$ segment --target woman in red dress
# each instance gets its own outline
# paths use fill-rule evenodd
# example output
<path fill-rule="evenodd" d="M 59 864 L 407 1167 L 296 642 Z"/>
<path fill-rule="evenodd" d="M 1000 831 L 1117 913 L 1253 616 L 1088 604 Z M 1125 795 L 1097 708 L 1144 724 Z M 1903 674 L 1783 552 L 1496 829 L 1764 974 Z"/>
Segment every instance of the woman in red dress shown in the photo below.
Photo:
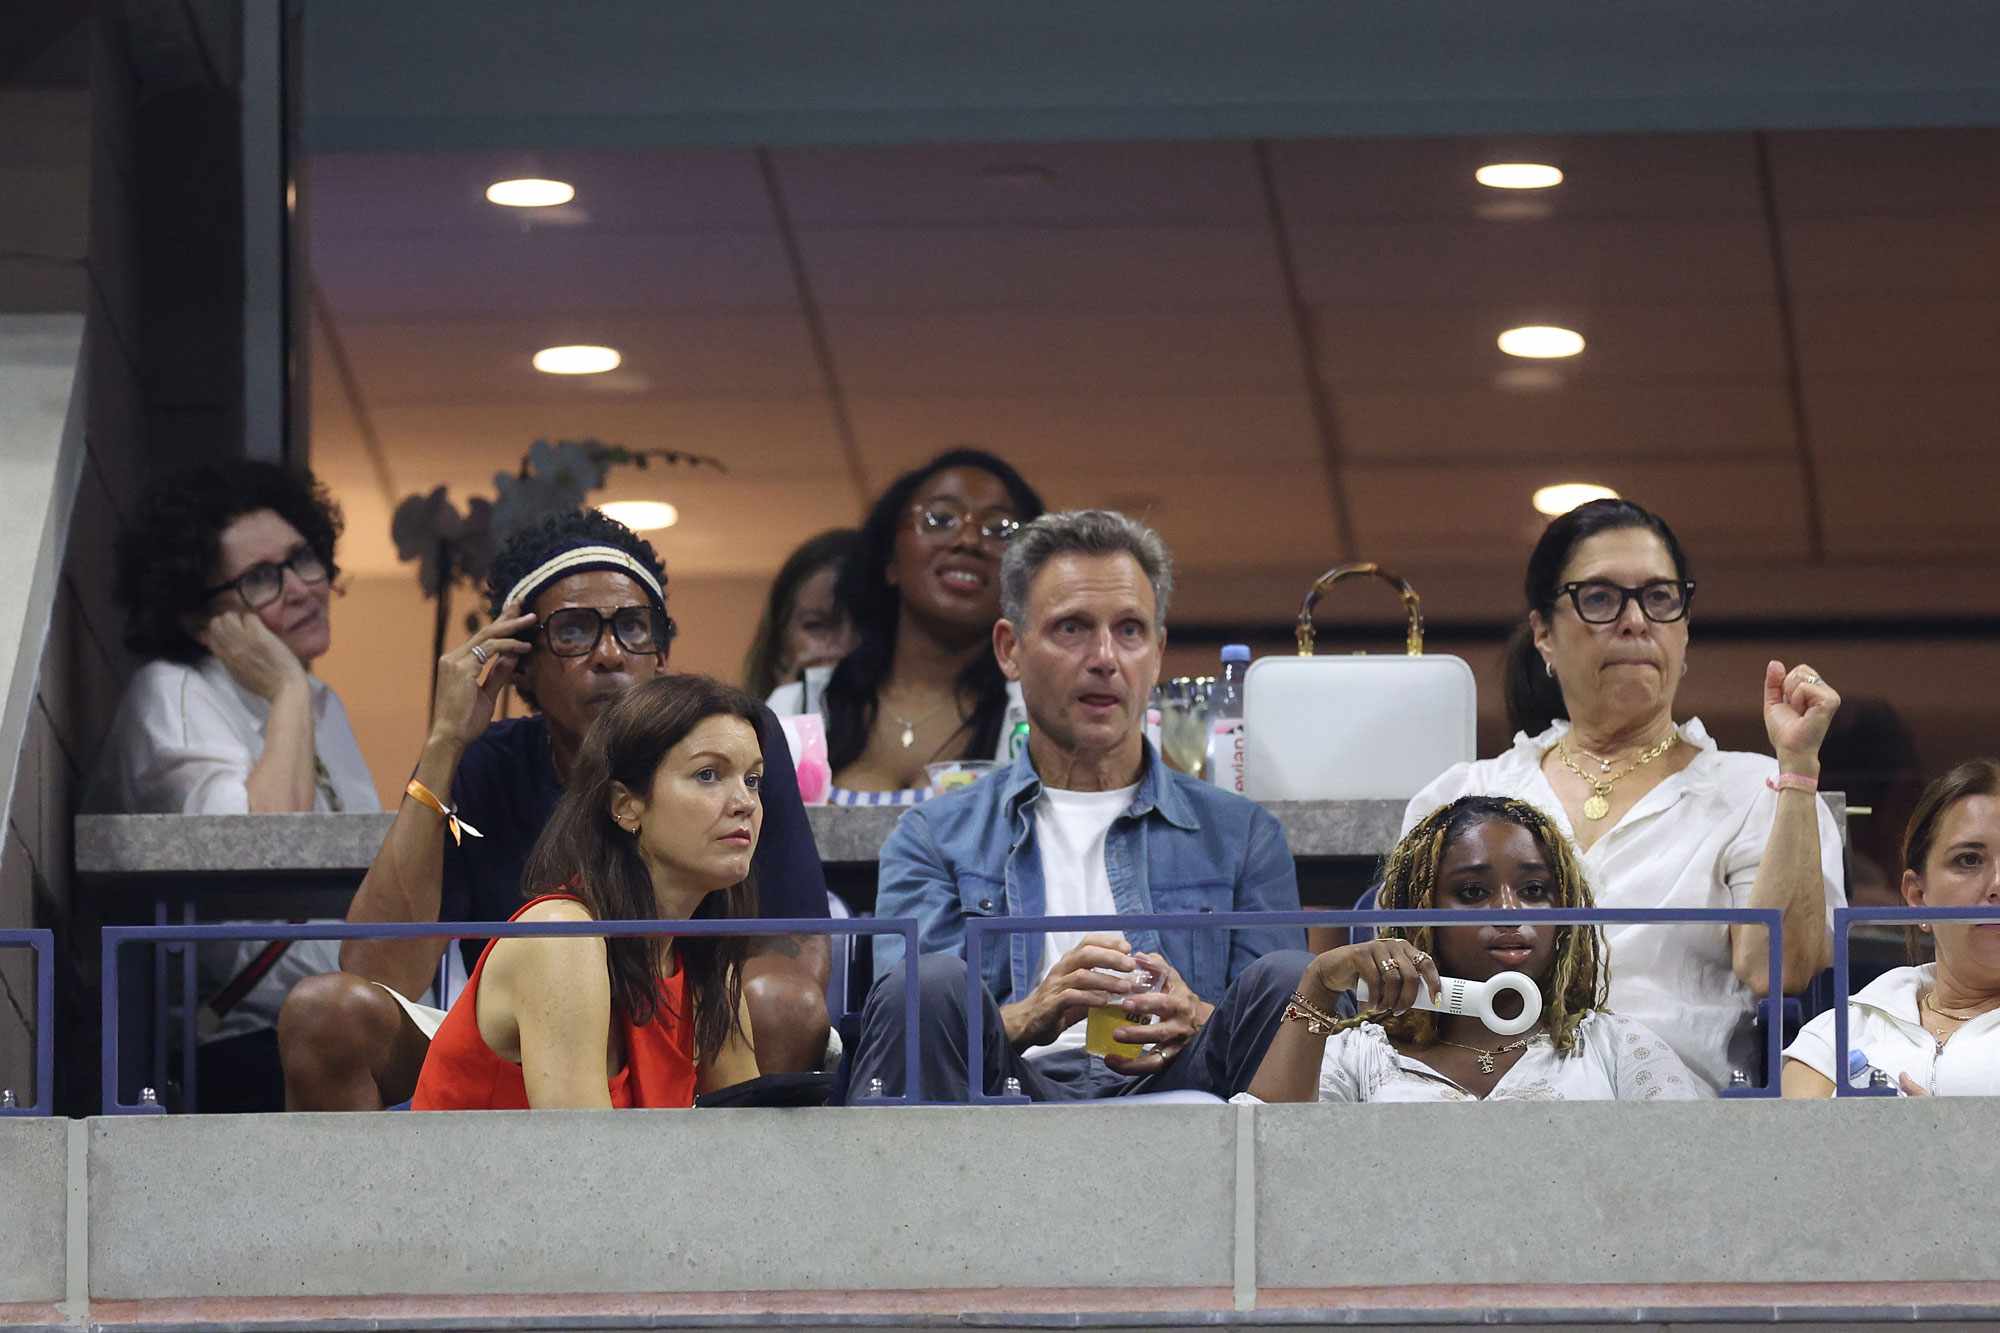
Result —
<path fill-rule="evenodd" d="M 412 1105 L 417 1109 L 690 1107 L 696 1094 L 758 1077 L 739 975 L 747 944 L 741 937 L 664 938 L 512 937 L 491 942 L 429 1048 Z M 512 919 L 538 922 L 756 916 L 750 864 L 761 826 L 762 754 L 754 724 L 758 704 L 747 695 L 701 676 L 658 677 L 623 694 L 589 728 L 565 795 L 527 863 L 526 885 L 563 887 L 531 899 Z"/>

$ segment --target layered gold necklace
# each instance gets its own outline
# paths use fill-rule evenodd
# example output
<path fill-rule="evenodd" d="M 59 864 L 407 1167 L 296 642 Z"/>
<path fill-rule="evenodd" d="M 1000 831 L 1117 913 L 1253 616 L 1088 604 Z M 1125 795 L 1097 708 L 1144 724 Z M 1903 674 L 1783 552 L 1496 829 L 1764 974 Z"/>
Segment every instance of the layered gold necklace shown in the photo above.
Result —
<path fill-rule="evenodd" d="M 1592 795 L 1586 799 L 1582 807 L 1585 817 L 1592 821 L 1604 820 L 1610 809 L 1609 795 L 1614 784 L 1663 755 L 1679 741 L 1678 730 L 1670 730 L 1664 739 L 1647 749 L 1621 772 L 1610 774 L 1608 761 L 1599 759 L 1600 773 L 1594 776 L 1585 772 L 1572 755 L 1567 735 L 1558 741 L 1557 753 L 1563 765 L 1592 789 Z"/>

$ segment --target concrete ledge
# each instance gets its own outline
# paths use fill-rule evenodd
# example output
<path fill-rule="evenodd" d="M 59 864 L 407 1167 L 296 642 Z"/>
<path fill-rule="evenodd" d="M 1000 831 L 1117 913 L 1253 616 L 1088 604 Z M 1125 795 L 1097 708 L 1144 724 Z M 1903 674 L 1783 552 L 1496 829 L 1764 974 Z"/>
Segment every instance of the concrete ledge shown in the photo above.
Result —
<path fill-rule="evenodd" d="M 0 1120 L 0 1304 L 22 1302 L 58 1302 L 66 1297 L 68 1196 L 67 1119 L 11 1117 Z"/>
<path fill-rule="evenodd" d="M 85 815 L 75 819 L 75 859 L 79 874 L 101 876 L 306 873 L 358 875 L 366 870 L 386 836 L 394 814 L 352 813 L 210 816 L 150 815 Z M 1282 824 L 1293 856 L 1310 858 L 1377 857 L 1394 845 L 1405 803 L 1398 801 L 1352 801 L 1344 802 L 1269 802 L 1266 806 Z M 814 807 L 807 811 L 818 851 L 825 862 L 838 865 L 874 863 L 902 809 Z M 1821 794 L 1844 829 L 1844 793 Z"/>
<path fill-rule="evenodd" d="M 1236 1192 L 1233 1107 L 1134 1106 L 1113 1117 L 1096 1108 L 402 1114 L 108 1118 L 89 1122 L 89 1274 L 92 1299 L 424 1295 L 1083 1286 L 1114 1280 L 1121 1261 L 1143 1268 L 1146 1283 L 1164 1288 L 1229 1285 Z"/>
<path fill-rule="evenodd" d="M 1981 1098 L 1791 1103 L 1759 1100 L 1661 1104 L 1581 1103 L 1257 1108 L 1257 1286 L 1267 1288 L 1430 1283 L 1826 1283 L 1882 1281 L 2000 1281 L 2000 1257 L 1988 1230 L 2000 1163 L 1991 1149 L 1992 1105 Z"/>

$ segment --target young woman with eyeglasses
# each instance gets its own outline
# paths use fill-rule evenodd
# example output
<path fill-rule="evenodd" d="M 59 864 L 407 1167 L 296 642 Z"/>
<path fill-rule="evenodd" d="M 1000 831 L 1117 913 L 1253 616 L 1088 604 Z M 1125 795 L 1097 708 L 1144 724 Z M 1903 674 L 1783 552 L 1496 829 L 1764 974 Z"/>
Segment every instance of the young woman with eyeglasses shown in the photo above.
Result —
<path fill-rule="evenodd" d="M 125 643 L 140 659 L 101 750 L 86 805 L 98 811 L 203 815 L 378 810 L 376 788 L 337 694 L 311 674 L 313 663 L 328 651 L 339 510 L 310 476 L 265 463 L 238 461 L 207 465 L 164 478 L 148 492 L 117 543 L 116 597 L 126 615 Z M 198 952 L 203 1008 L 198 1072 L 204 1110 L 278 1109 L 282 1092 L 273 1025 L 291 983 L 335 964 L 330 942 L 209 944 Z"/>
<path fill-rule="evenodd" d="M 840 804 L 910 804 L 928 792 L 927 764 L 950 759 L 1006 759 L 1009 742 L 1005 725 L 1011 693 L 992 653 L 991 638 L 999 612 L 999 565 L 1007 543 L 1018 528 L 1043 513 L 1042 500 L 1012 466 L 985 451 L 957 448 L 896 479 L 872 508 L 836 586 L 836 599 L 852 615 L 858 644 L 835 668 L 815 672 L 771 695 L 770 705 L 780 714 L 818 711 L 824 716 L 835 787 L 830 800 Z"/>
<path fill-rule="evenodd" d="M 1830 958 L 1830 910 L 1844 901 L 1841 842 L 1833 818 L 1816 796 L 1820 746 L 1841 700 L 1810 665 L 1767 664 L 1760 701 L 1774 757 L 1720 750 L 1697 718 L 1675 720 L 1675 695 L 1688 664 L 1689 617 L 1695 586 L 1684 550 L 1666 521 L 1629 501 L 1601 499 L 1551 521 L 1529 558 L 1524 588 L 1528 614 L 1509 648 L 1505 697 L 1517 737 L 1508 753 L 1450 769 L 1410 802 L 1405 829 L 1439 806 L 1467 794 L 1514 797 L 1547 810 L 1581 851 L 1600 906 L 1627 908 L 1771 907 L 1783 911 L 1784 976 L 1769 979 L 1766 933 L 1757 927 L 1608 926 L 1612 1009 L 1657 1031 L 1710 1086 L 1723 1088 L 1752 1063 L 1749 1022 L 1756 1001 L 1777 986 L 1801 991 Z"/>

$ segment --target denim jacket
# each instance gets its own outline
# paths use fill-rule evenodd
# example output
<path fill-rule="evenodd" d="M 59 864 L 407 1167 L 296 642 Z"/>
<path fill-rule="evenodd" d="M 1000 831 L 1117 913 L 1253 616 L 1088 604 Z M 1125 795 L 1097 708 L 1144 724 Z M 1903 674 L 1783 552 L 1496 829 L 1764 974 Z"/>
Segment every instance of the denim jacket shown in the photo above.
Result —
<path fill-rule="evenodd" d="M 1295 867 L 1279 822 L 1259 805 L 1166 767 L 1146 745 L 1140 782 L 1129 809 L 1110 826 L 1105 849 L 1108 875 L 1118 912 L 1130 914 L 1300 910 Z M 963 953 L 968 917 L 1042 916 L 1047 901 L 1034 821 L 1041 783 L 1025 747 L 1010 766 L 967 788 L 915 806 L 903 815 L 881 850 L 876 915 L 916 917 L 921 951 Z M 1302 928 L 1126 932 L 1135 950 L 1164 955 L 1198 996 L 1215 1003 L 1247 966 L 1268 951 L 1304 948 Z M 1042 976 L 1045 936 L 1038 932 L 987 937 L 982 960 L 983 980 L 1000 1004 L 1027 997 Z M 873 945 L 876 977 L 903 965 L 903 938 L 878 934 Z"/>

